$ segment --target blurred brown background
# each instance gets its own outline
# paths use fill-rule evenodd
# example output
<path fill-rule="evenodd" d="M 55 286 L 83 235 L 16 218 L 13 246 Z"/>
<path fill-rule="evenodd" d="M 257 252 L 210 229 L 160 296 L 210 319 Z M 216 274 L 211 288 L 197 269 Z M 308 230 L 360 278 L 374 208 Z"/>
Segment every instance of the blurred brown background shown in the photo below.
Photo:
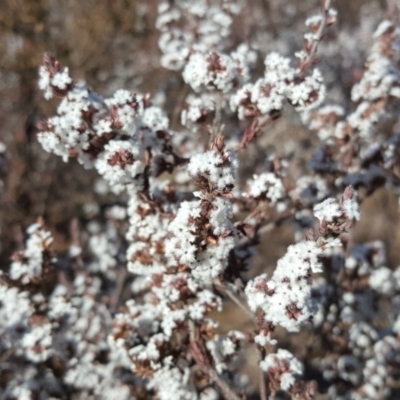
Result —
<path fill-rule="evenodd" d="M 66 164 L 55 156 L 44 153 L 35 139 L 35 124 L 44 115 L 52 115 L 58 102 L 44 102 L 37 88 L 37 71 L 45 51 L 49 51 L 67 66 L 75 80 L 83 79 L 99 93 L 109 95 L 118 88 L 154 93 L 160 90 L 167 91 L 168 100 L 173 98 L 174 91 L 181 83 L 179 75 L 161 69 L 159 64 L 158 33 L 154 27 L 158 0 L 1 0 L 0 5 L 0 140 L 7 146 L 6 165 L 1 171 L 4 182 L 1 198 L 0 220 L 2 249 L 1 260 L 5 263 L 12 250 L 22 245 L 22 231 L 39 216 L 44 216 L 47 225 L 56 236 L 56 249 L 64 250 L 68 244 L 68 224 L 74 216 L 80 215 L 83 204 L 94 199 L 91 187 L 96 175 L 91 171 L 86 171 L 73 161 Z M 249 0 L 243 17 L 234 24 L 234 36 L 236 40 L 255 33 L 265 31 L 278 42 L 286 40 L 282 33 L 303 25 L 305 16 L 314 13 L 318 8 L 319 0 Z M 357 228 L 357 240 L 382 239 L 388 244 L 391 264 L 399 263 L 400 230 L 397 198 L 383 188 L 362 206 L 369 216 L 363 219 Z M 332 2 L 339 12 L 339 27 L 361 25 L 362 7 L 372 3 L 372 9 L 384 16 L 388 6 L 386 0 L 338 0 Z M 310 134 L 285 120 L 274 127 L 274 131 L 264 140 L 263 147 L 271 146 L 271 141 L 279 134 L 282 143 L 289 138 L 310 140 Z M 272 264 L 284 252 L 284 244 L 293 241 L 293 232 L 288 226 L 268 238 L 269 248 L 267 264 Z M 296 34 L 301 45 L 301 30 Z M 345 71 L 339 77 L 345 81 Z M 173 101 L 167 101 L 171 106 L 173 111 Z M 279 151 L 279 145 L 272 146 Z"/>

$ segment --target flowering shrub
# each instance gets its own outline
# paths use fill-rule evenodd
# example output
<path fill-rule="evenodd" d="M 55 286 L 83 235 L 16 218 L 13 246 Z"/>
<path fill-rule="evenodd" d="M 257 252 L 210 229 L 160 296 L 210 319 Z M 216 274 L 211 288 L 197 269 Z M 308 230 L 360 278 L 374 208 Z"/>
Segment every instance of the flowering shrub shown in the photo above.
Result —
<path fill-rule="evenodd" d="M 382 242 L 353 244 L 351 227 L 360 217 L 359 202 L 383 184 L 399 193 L 400 136 L 393 121 L 398 117 L 400 90 L 400 31 L 388 19 L 377 25 L 364 73 L 352 88 L 350 104 L 332 105 L 317 58 L 320 44 L 336 21 L 336 13 L 325 0 L 320 13 L 307 19 L 304 47 L 289 58 L 273 50 L 264 56 L 263 73 L 256 77 L 259 53 L 257 39 L 234 47 L 230 37 L 233 21 L 243 10 L 240 0 L 178 0 L 159 3 L 157 25 L 162 66 L 181 74 L 187 93 L 180 106 L 181 123 L 172 127 L 159 97 L 120 89 L 107 99 L 72 78 L 58 60 L 47 53 L 39 70 L 39 86 L 47 100 L 60 98 L 56 115 L 38 123 L 38 139 L 44 150 L 68 160 L 74 158 L 85 167 L 97 170 L 103 191 L 116 194 L 119 203 L 100 211 L 87 205 L 88 222 L 80 233 L 76 222 L 71 229 L 75 233 L 67 257 L 52 253 L 52 236 L 42 220 L 28 228 L 25 248 L 15 253 L 8 270 L 0 275 L 0 329 L 2 362 L 1 399 L 177 399 L 191 400 L 273 398 L 312 399 L 326 392 L 331 399 L 389 399 L 396 395 L 400 368 L 400 271 L 387 267 Z M 319 145 L 309 162 L 309 173 L 293 177 L 293 158 L 268 153 L 262 168 L 245 174 L 244 167 L 250 149 L 279 119 L 298 118 L 319 139 Z M 258 274 L 252 269 L 257 247 L 263 246 L 266 234 L 284 221 L 293 221 L 296 227 L 295 243 L 290 244 L 271 272 Z M 230 299 L 247 315 L 253 326 L 228 331 L 218 324 L 218 316 Z M 257 351 L 258 379 L 247 375 L 242 363 Z M 300 349 L 292 344 L 307 337 L 313 342 Z"/>

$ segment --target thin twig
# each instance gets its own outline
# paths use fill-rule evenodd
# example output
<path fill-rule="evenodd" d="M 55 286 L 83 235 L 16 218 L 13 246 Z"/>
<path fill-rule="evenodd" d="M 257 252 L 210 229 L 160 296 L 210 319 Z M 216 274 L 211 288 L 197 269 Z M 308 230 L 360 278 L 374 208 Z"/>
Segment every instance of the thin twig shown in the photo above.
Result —
<path fill-rule="evenodd" d="M 237 296 L 229 287 L 225 285 L 221 282 L 219 282 L 219 286 L 230 299 L 242 309 L 245 313 L 251 317 L 251 319 L 254 319 L 254 315 L 251 311 Z"/>
<path fill-rule="evenodd" d="M 262 235 L 272 230 L 280 225 L 286 220 L 290 218 L 294 215 L 294 210 L 289 210 L 284 212 L 274 221 L 268 223 L 260 228 L 257 233 L 259 234 L 257 235 Z"/>
<path fill-rule="evenodd" d="M 127 271 L 126 269 L 122 269 L 119 273 L 117 280 L 117 283 L 115 291 L 110 300 L 110 304 L 111 310 L 116 311 L 118 304 L 125 286 L 125 282 L 128 275 Z"/>
<path fill-rule="evenodd" d="M 215 382 L 219 387 L 221 389 L 222 393 L 226 400 L 243 400 L 237 395 L 232 390 L 232 389 L 218 374 L 214 369 L 210 368 L 207 372 L 211 380 Z"/>
<path fill-rule="evenodd" d="M 223 129 L 222 120 L 222 96 L 219 94 L 216 101 L 215 108 L 216 106 L 215 114 L 212 126 L 210 130 L 210 142 L 213 142 L 216 137 L 221 133 Z"/>
<path fill-rule="evenodd" d="M 204 354 L 205 348 L 199 336 L 193 321 L 189 320 L 188 324 L 189 330 L 190 340 L 192 348 L 192 354 L 195 361 L 197 365 L 203 373 L 207 374 L 211 380 L 213 382 L 219 387 L 225 400 L 242 400 L 233 390 L 218 374 L 215 370 L 210 364 L 207 360 L 207 356 Z"/>
<path fill-rule="evenodd" d="M 303 65 L 300 72 L 300 76 L 304 76 L 312 62 L 314 58 L 318 48 L 319 43 L 322 39 L 326 26 L 327 28 L 328 13 L 330 6 L 331 0 L 323 0 L 322 9 L 322 20 L 316 34 L 316 38 L 313 42 L 311 49 L 308 53 L 307 58 L 303 61 Z"/>
<path fill-rule="evenodd" d="M 260 400 L 267 400 L 267 389 L 264 375 L 264 371 L 259 367 L 259 384 L 260 396 Z M 262 360 L 262 354 L 260 348 L 259 351 L 259 364 Z"/>

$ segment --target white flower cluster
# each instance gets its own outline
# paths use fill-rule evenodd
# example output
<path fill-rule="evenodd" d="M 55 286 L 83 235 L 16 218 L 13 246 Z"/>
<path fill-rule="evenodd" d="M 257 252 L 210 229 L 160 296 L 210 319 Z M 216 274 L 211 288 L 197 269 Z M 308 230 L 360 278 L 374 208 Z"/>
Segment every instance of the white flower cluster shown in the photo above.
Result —
<path fill-rule="evenodd" d="M 326 140 L 331 137 L 343 138 L 343 121 L 340 121 L 345 114 L 343 107 L 338 105 L 323 105 L 316 110 L 311 110 L 302 114 L 302 118 L 304 123 L 308 125 L 311 130 L 318 132 L 318 135 L 321 140 Z"/>
<path fill-rule="evenodd" d="M 167 229 L 169 221 L 153 211 L 149 205 L 137 196 L 132 196 L 129 201 L 128 205 L 129 227 L 126 237 L 130 244 L 127 251 L 128 269 L 132 273 L 138 275 L 149 275 L 162 272 L 166 269 L 165 264 L 165 256 L 160 245 L 167 235 Z"/>
<path fill-rule="evenodd" d="M 49 255 L 49 249 L 53 239 L 49 231 L 44 230 L 41 223 L 37 223 L 30 226 L 27 231 L 29 237 L 26 244 L 26 248 L 21 252 L 14 255 L 14 261 L 10 267 L 9 275 L 12 280 L 19 281 L 23 284 L 27 284 L 41 278 L 43 271 L 43 266 L 46 262 L 50 262 Z"/>
<path fill-rule="evenodd" d="M 17 336 L 17 332 L 24 328 L 28 325 L 29 319 L 33 312 L 33 305 L 29 298 L 28 292 L 19 291 L 16 287 L 8 287 L 4 284 L 0 284 L 0 334 L 2 338 L 1 348 L 9 348 L 12 346 L 13 342 Z"/>
<path fill-rule="evenodd" d="M 185 202 L 182 203 L 175 218 L 171 223 L 168 230 L 173 234 L 171 238 L 166 241 L 166 254 L 169 258 L 171 267 L 177 262 L 180 264 L 188 264 L 192 270 L 193 277 L 198 280 L 207 284 L 211 283 L 212 279 L 222 273 L 227 265 L 227 258 L 229 253 L 234 247 L 234 238 L 229 235 L 233 228 L 230 221 L 232 214 L 232 208 L 228 200 L 222 199 L 218 199 L 214 202 L 216 209 L 211 211 L 209 218 L 210 228 L 218 238 L 213 240 L 205 238 L 203 243 L 198 243 L 196 232 L 196 220 L 201 220 L 201 201 Z M 199 244 L 203 250 L 199 251 Z"/>
<path fill-rule="evenodd" d="M 400 98 L 400 74 L 397 67 L 397 64 L 400 57 L 400 53 L 397 48 L 399 41 L 399 31 L 395 29 L 392 23 L 388 21 L 383 21 L 377 29 L 374 36 L 374 43 L 368 61 L 368 66 L 360 82 L 353 87 L 351 95 L 353 101 L 359 103 L 356 110 L 348 116 L 348 122 L 352 129 L 357 130 L 361 136 L 366 138 L 374 134 L 373 128 L 380 119 L 384 118 L 385 110 L 381 105 L 391 97 Z M 387 39 L 393 41 L 394 46 L 386 46 Z"/>
<path fill-rule="evenodd" d="M 352 220 L 352 219 L 359 220 L 360 216 L 359 207 L 357 201 L 353 198 L 349 198 L 343 199 L 343 201 L 339 203 L 336 199 L 329 198 L 314 206 L 314 210 L 313 210 L 315 217 L 321 221 L 325 221 L 331 223 L 341 218 Z"/>
<path fill-rule="evenodd" d="M 262 174 L 254 176 L 252 180 L 248 182 L 249 188 L 246 194 L 256 199 L 259 198 L 265 198 L 274 203 L 283 198 L 285 194 L 285 189 L 282 180 L 275 174 L 271 172 L 263 172 Z"/>
<path fill-rule="evenodd" d="M 335 105 L 326 105 L 303 114 L 303 120 L 309 127 L 317 132 L 321 140 L 326 140 L 326 151 L 320 151 L 311 164 L 312 168 L 318 171 L 325 169 L 348 170 L 348 177 L 337 180 L 337 184 L 350 184 L 354 186 L 364 185 L 370 190 L 375 187 L 380 180 L 384 179 L 384 169 L 391 168 L 396 159 L 393 152 L 397 142 L 396 134 L 388 140 L 382 135 L 381 128 L 382 122 L 391 118 L 393 108 L 392 104 L 399 100 L 400 74 L 398 67 L 400 56 L 399 47 L 400 41 L 399 30 L 389 21 L 383 21 L 377 28 L 373 38 L 372 48 L 362 78 L 352 87 L 351 98 L 353 104 L 349 104 L 349 108 L 354 111 L 346 113 L 344 107 Z M 329 147 L 338 146 L 338 162 L 328 161 Z M 349 138 L 357 136 L 357 149 Z M 350 163 L 346 156 L 351 150 L 354 153 Z M 376 164 L 378 158 L 383 160 Z"/>
<path fill-rule="evenodd" d="M 194 396 L 193 389 L 185 389 L 182 379 L 187 382 L 192 374 L 188 366 L 179 369 L 173 356 L 162 356 L 169 348 L 172 335 L 183 330 L 188 317 L 195 321 L 203 321 L 206 311 L 221 306 L 220 299 L 207 289 L 202 289 L 185 273 L 171 275 L 165 275 L 161 287 L 154 287 L 152 291 L 154 295 L 153 303 L 138 304 L 132 300 L 127 302 L 128 312 L 117 314 L 115 318 L 113 333 L 109 336 L 109 344 L 125 359 L 130 359 L 133 371 L 140 375 L 143 370 L 148 370 L 147 374 L 151 374 L 152 378 L 148 382 L 148 388 L 155 388 L 163 399 L 169 391 L 171 385 L 176 385 L 175 390 L 182 391 L 182 396 Z M 182 307 L 181 297 L 183 293 L 181 289 L 185 289 L 185 294 L 197 299 L 189 305 Z"/>
<path fill-rule="evenodd" d="M 398 340 L 392 336 L 387 336 L 376 342 L 373 347 L 374 353 L 372 357 L 367 361 L 363 371 L 366 383 L 362 386 L 361 391 L 364 398 L 370 400 L 381 397 L 388 397 L 391 395 L 389 387 L 393 385 L 391 370 L 393 368 L 398 368 L 394 365 L 398 364 L 398 358 L 400 354 L 400 346 Z"/>
<path fill-rule="evenodd" d="M 222 154 L 215 149 L 203 153 L 195 155 L 191 157 L 188 167 L 188 172 L 191 177 L 196 180 L 203 181 L 203 180 L 208 182 L 208 190 L 211 191 L 215 190 L 224 191 L 231 190 L 236 180 L 236 171 L 238 163 L 235 153 L 231 151 L 228 151 Z"/>
<path fill-rule="evenodd" d="M 171 357 L 167 357 L 164 361 L 163 367 L 156 371 L 153 378 L 149 383 L 147 387 L 150 389 L 156 389 L 160 400 L 170 400 L 171 398 L 175 398 L 185 400 L 197 400 L 198 398 L 190 381 L 190 371 L 188 367 L 183 371 L 176 367 Z"/>
<path fill-rule="evenodd" d="M 168 230 L 173 233 L 173 237 L 166 242 L 166 255 L 171 258 L 172 262 L 176 261 L 181 264 L 189 264 L 195 262 L 197 249 L 195 243 L 196 239 L 195 230 L 195 219 L 200 217 L 201 210 L 200 209 L 200 201 L 195 201 L 191 202 L 182 202 L 175 218 L 171 223 Z"/>
<path fill-rule="evenodd" d="M 215 89 L 224 93 L 229 92 L 233 87 L 238 76 L 238 69 L 234 62 L 229 56 L 216 53 L 211 53 L 205 56 L 200 53 L 194 53 L 189 59 L 183 71 L 183 78 L 186 83 L 191 86 L 193 90 L 198 91 L 203 88 Z"/>
<path fill-rule="evenodd" d="M 114 125 L 120 129 L 122 129 L 125 135 L 132 136 L 136 134 L 138 126 L 144 113 L 144 99 L 142 95 L 132 93 L 126 90 L 118 89 L 111 98 L 104 100 L 105 105 L 112 110 L 111 118 L 100 117 L 95 126 L 96 134 L 100 136 L 106 133 L 110 133 L 112 130 L 112 125 Z"/>
<path fill-rule="evenodd" d="M 316 305 L 311 295 L 311 280 L 312 274 L 322 272 L 322 266 L 317 257 L 322 256 L 322 251 L 314 241 L 307 241 L 298 243 L 289 247 L 285 255 L 279 260 L 276 268 L 270 280 L 268 280 L 266 274 L 261 275 L 248 283 L 245 290 L 248 303 L 251 309 L 255 311 L 259 308 L 264 311 L 266 320 L 275 326 L 279 325 L 290 331 L 298 331 L 303 323 L 309 321 L 315 310 Z"/>
<path fill-rule="evenodd" d="M 163 0 L 158 7 L 158 15 L 156 26 L 161 33 L 158 44 L 162 53 L 161 61 L 161 65 L 166 68 L 176 70 L 183 68 L 190 54 L 192 49 L 202 53 L 212 50 L 218 51 L 226 46 L 226 42 L 231 32 L 231 26 L 233 22 L 233 16 L 237 14 L 240 10 L 240 0 L 217 0 L 207 1 L 203 0 L 196 2 L 184 0 L 179 0 L 172 3 Z"/>
<path fill-rule="evenodd" d="M 245 339 L 245 335 L 238 331 L 229 331 L 226 335 L 222 335 L 206 343 L 206 345 L 212 356 L 214 360 L 216 370 L 220 373 L 227 371 L 231 372 L 237 370 L 239 366 L 238 362 L 241 361 L 237 355 L 239 350 Z"/>
<path fill-rule="evenodd" d="M 255 61 L 252 51 L 247 46 L 243 46 L 229 56 L 221 53 L 213 52 L 204 54 L 198 52 L 191 55 L 183 71 L 182 75 L 185 82 L 192 87 L 195 92 L 199 92 L 203 89 L 214 90 L 224 93 L 230 92 L 239 82 L 248 80 L 251 67 Z"/>
<path fill-rule="evenodd" d="M 333 222 L 334 219 L 338 219 L 342 215 L 342 211 L 338 202 L 334 198 L 329 198 L 315 206 L 314 207 L 314 215 L 321 221 Z"/>
<path fill-rule="evenodd" d="M 128 186 L 133 189 L 140 187 L 139 178 L 144 170 L 144 164 L 141 159 L 143 155 L 142 147 L 140 142 L 136 140 L 123 141 L 121 140 L 111 140 L 104 148 L 104 150 L 96 161 L 95 166 L 97 170 L 109 184 L 112 189 L 117 193 L 121 192 L 123 190 Z"/>
<path fill-rule="evenodd" d="M 260 79 L 254 84 L 247 83 L 231 96 L 230 104 L 233 111 L 237 111 L 240 119 L 243 119 L 256 111 L 260 115 L 268 115 L 282 110 L 286 101 L 293 105 L 299 111 L 305 111 L 316 107 L 321 104 L 325 96 L 325 87 L 322 82 L 322 76 L 318 70 L 314 69 L 311 75 L 307 76 L 303 79 L 296 81 L 296 77 L 301 73 L 299 69 L 291 67 L 291 60 L 275 52 L 272 52 L 266 56 L 264 63 L 265 67 L 264 77 Z"/>
<path fill-rule="evenodd" d="M 69 71 L 68 68 L 64 68 L 63 70 L 51 72 L 44 66 L 39 67 L 39 80 L 38 84 L 39 88 L 43 91 L 44 97 L 48 100 L 52 98 L 55 90 L 64 91 L 72 84 L 72 79 L 69 75 Z"/>
<path fill-rule="evenodd" d="M 300 361 L 295 358 L 293 354 L 288 351 L 283 349 L 279 349 L 277 353 L 272 353 L 267 355 L 264 360 L 261 361 L 260 364 L 261 369 L 268 373 L 274 381 L 278 381 L 280 388 L 286 391 L 290 390 L 296 382 L 303 372 L 303 366 Z"/>
<path fill-rule="evenodd" d="M 107 332 L 111 324 L 111 316 L 106 307 L 95 299 L 100 287 L 100 281 L 96 278 L 85 277 L 84 273 L 78 273 L 71 287 L 67 287 L 61 283 L 56 284 L 48 297 L 41 294 L 42 282 L 31 279 L 26 287 L 26 273 L 19 276 L 14 275 L 9 278 L 22 287 L 8 287 L 1 277 L 0 282 L 0 333 L 1 341 L 0 348 L 5 357 L 15 356 L 21 361 L 14 366 L 11 362 L 9 372 L 13 374 L 2 394 L 2 398 L 31 398 L 39 393 L 44 398 L 60 398 L 66 395 L 66 385 L 72 393 L 78 391 L 86 398 L 92 394 L 128 400 L 130 391 L 128 385 L 118 379 L 118 371 L 127 365 L 125 360 L 115 358 L 110 352 L 105 340 Z M 29 236 L 23 253 L 26 257 L 35 253 L 48 252 L 52 237 L 38 224 L 34 224 L 28 230 Z M 35 278 L 45 279 L 51 268 L 49 264 L 44 271 L 44 263 L 47 256 L 41 259 L 42 264 L 40 276 L 35 274 Z M 109 359 L 107 364 L 94 362 L 103 352 Z M 36 257 L 36 263 L 40 262 L 40 257 Z M 45 372 L 45 382 L 42 380 Z"/>
<path fill-rule="evenodd" d="M 320 292 L 326 300 L 340 292 L 341 300 L 338 305 L 332 304 L 328 313 L 324 316 L 326 327 L 333 326 L 333 337 L 345 338 L 347 344 L 341 355 L 326 355 L 321 364 L 321 369 L 325 379 L 332 383 L 329 390 L 330 396 L 335 398 L 343 395 L 340 386 L 333 383 L 338 378 L 346 382 L 354 388 L 349 391 L 354 399 L 390 398 L 392 392 L 388 389 L 393 385 L 392 360 L 400 354 L 399 341 L 395 339 L 396 331 L 396 321 L 398 317 L 399 291 L 399 269 L 393 271 L 385 266 L 385 254 L 383 244 L 375 241 L 364 245 L 354 246 L 351 255 L 346 257 L 338 268 L 338 273 L 343 273 L 347 276 L 342 285 L 336 288 L 331 284 L 326 285 L 324 290 Z M 389 309 L 393 311 L 388 316 L 390 322 L 390 328 L 383 330 L 379 328 L 383 308 L 388 306 L 381 301 L 389 300 L 393 304 Z M 347 288 L 350 282 L 357 288 L 355 292 L 349 292 Z"/>
<path fill-rule="evenodd" d="M 187 107 L 182 111 L 181 116 L 181 124 L 187 127 L 191 128 L 198 123 L 209 114 L 215 110 L 215 104 L 214 99 L 212 95 L 208 93 L 204 93 L 200 96 L 189 95 L 186 100 Z"/>
<path fill-rule="evenodd" d="M 85 154 L 90 145 L 89 140 L 90 140 L 91 132 L 86 116 L 94 111 L 100 111 L 102 106 L 98 98 L 94 95 L 85 87 L 81 87 L 75 86 L 61 102 L 58 108 L 58 115 L 48 119 L 45 127 L 40 132 L 38 136 L 38 140 L 46 151 L 50 152 L 62 157 L 65 162 L 71 156 L 75 156 L 83 164 L 90 165 L 89 161 Z"/>
<path fill-rule="evenodd" d="M 119 193 L 124 190 L 138 190 L 141 185 L 141 176 L 146 166 L 143 160 L 144 150 L 150 148 L 153 156 L 149 171 L 153 175 L 160 175 L 160 166 L 164 165 L 167 157 L 164 153 L 166 138 L 158 134 L 168 128 L 169 122 L 163 111 L 159 107 L 152 105 L 148 97 L 118 89 L 110 99 L 104 99 L 84 86 L 74 85 L 67 91 L 57 110 L 58 115 L 41 124 L 38 138 L 44 149 L 62 157 L 65 162 L 70 157 L 77 157 L 78 161 L 89 168 L 94 166 L 108 183 L 114 192 Z"/>

